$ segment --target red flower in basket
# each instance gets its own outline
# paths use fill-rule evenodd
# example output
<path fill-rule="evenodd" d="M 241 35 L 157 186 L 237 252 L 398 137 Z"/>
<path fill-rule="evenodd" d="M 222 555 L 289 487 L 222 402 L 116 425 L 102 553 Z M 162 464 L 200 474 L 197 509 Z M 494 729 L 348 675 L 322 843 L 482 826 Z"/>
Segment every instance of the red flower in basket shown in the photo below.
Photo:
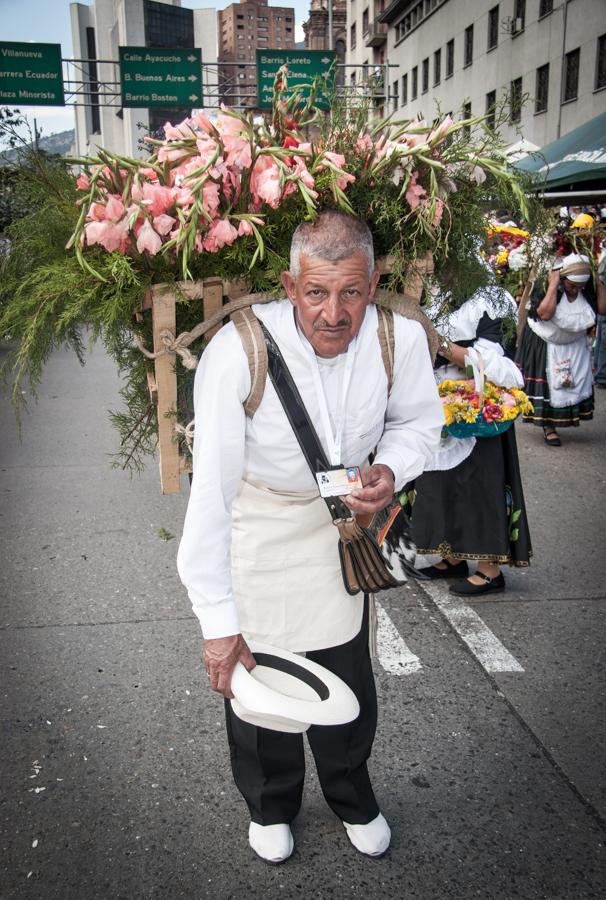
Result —
<path fill-rule="evenodd" d="M 487 404 L 483 407 L 482 414 L 484 419 L 488 422 L 493 422 L 501 419 L 503 414 L 502 408 L 497 404 Z"/>

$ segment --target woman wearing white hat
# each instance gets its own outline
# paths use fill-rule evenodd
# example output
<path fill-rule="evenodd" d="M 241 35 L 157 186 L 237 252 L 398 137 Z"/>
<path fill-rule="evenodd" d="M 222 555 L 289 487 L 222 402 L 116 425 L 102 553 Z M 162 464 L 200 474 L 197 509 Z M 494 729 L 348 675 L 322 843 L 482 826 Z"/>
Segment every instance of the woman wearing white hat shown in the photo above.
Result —
<path fill-rule="evenodd" d="M 578 427 L 580 422 L 592 419 L 594 406 L 591 352 L 587 338 L 588 329 L 592 328 L 596 321 L 595 296 L 591 283 L 591 263 L 586 255 L 570 254 L 562 260 L 561 265 L 551 271 L 546 292 L 537 294 L 531 302 L 529 316 L 523 333 L 516 360 L 522 371 L 525 382 L 524 388 L 534 406 L 534 412 L 524 416 L 523 420 L 542 427 L 545 441 L 551 447 L 561 446 L 561 440 L 555 428 Z"/>

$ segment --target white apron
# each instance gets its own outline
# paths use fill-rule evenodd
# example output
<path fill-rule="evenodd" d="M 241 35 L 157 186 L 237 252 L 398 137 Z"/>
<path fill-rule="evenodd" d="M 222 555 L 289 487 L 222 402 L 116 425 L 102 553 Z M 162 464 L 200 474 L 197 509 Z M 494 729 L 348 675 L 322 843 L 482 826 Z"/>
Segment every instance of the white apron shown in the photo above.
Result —
<path fill-rule="evenodd" d="M 242 632 L 246 639 L 262 641 L 296 652 L 312 651 L 340 645 L 352 639 L 361 629 L 363 610 L 363 594 L 349 596 L 343 585 L 338 552 L 338 534 L 325 503 L 316 491 L 301 493 L 277 492 L 257 483 L 244 480 L 233 504 L 232 548 L 231 552 L 233 588 Z"/>

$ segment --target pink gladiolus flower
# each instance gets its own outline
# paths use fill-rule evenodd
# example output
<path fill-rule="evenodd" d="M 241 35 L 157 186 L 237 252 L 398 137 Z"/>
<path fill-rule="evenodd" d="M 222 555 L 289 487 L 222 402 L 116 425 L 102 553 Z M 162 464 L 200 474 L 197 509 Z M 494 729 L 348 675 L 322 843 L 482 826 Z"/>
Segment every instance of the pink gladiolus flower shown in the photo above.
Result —
<path fill-rule="evenodd" d="M 175 126 L 168 122 L 164 126 L 164 131 L 166 140 L 172 140 L 179 141 L 185 138 L 192 138 L 192 130 L 190 126 L 190 120 L 186 118 L 182 122 Z"/>
<path fill-rule="evenodd" d="M 85 225 L 86 239 L 88 245 L 98 244 L 102 246 L 109 252 L 116 250 L 120 250 L 124 252 L 128 237 L 128 227 L 127 220 L 125 219 L 117 223 L 106 221 L 101 222 L 97 221 L 89 222 Z"/>
<path fill-rule="evenodd" d="M 251 148 L 249 140 L 245 137 L 229 135 L 223 135 L 223 145 L 226 152 L 226 164 L 229 166 L 235 166 L 241 169 L 249 168 L 252 162 L 252 157 Z"/>
<path fill-rule="evenodd" d="M 322 164 L 322 160 L 325 159 L 332 163 L 339 168 L 343 167 L 345 163 L 345 157 L 341 154 L 329 151 L 324 151 L 317 166 L 318 170 L 319 169 L 326 167 Z"/>
<path fill-rule="evenodd" d="M 155 256 L 161 248 L 162 244 L 161 238 L 153 228 L 150 222 L 146 219 L 139 232 L 136 244 L 137 248 L 140 253 L 148 253 L 152 256 Z"/>
<path fill-rule="evenodd" d="M 176 221 L 174 217 L 164 214 L 153 217 L 153 227 L 158 234 L 165 237 L 171 230 Z"/>
<path fill-rule="evenodd" d="M 194 195 L 190 188 L 178 186 L 174 189 L 176 205 L 184 209 L 189 208 L 194 202 Z"/>
<path fill-rule="evenodd" d="M 206 181 L 203 187 L 203 202 L 206 210 L 214 219 L 216 216 L 220 206 L 220 200 L 219 185 L 212 181 Z"/>
<path fill-rule="evenodd" d="M 107 216 L 106 207 L 103 203 L 95 202 L 90 205 L 88 214 L 88 218 L 92 220 L 101 222 L 106 220 Z"/>
<path fill-rule="evenodd" d="M 421 185 L 417 185 L 418 172 L 414 171 L 406 192 L 406 199 L 411 209 L 415 209 L 419 206 L 420 198 L 425 195 L 426 191 Z"/>
<path fill-rule="evenodd" d="M 356 149 L 360 154 L 364 155 L 370 152 L 373 148 L 373 143 L 372 139 L 369 134 L 365 133 L 362 135 L 360 135 L 356 142 Z"/>
<path fill-rule="evenodd" d="M 253 234 L 253 229 L 250 221 L 242 219 L 238 227 L 238 236 L 245 236 Z"/>
<path fill-rule="evenodd" d="M 280 184 L 280 171 L 276 163 L 269 156 L 265 155 L 258 158 L 252 171 L 250 185 L 252 195 L 256 206 L 259 207 L 265 202 L 274 209 L 278 207 L 282 191 Z"/>
<path fill-rule="evenodd" d="M 106 210 L 106 218 L 115 222 L 122 218 L 125 210 L 124 205 L 119 197 L 111 195 L 107 201 Z"/>
<path fill-rule="evenodd" d="M 204 131 L 209 134 L 214 131 L 214 127 L 210 119 L 204 113 L 200 112 L 192 117 L 191 121 L 193 126 L 198 128 Z"/>
<path fill-rule="evenodd" d="M 238 233 L 235 227 L 226 219 L 219 219 L 213 223 L 206 236 L 203 242 L 203 248 L 211 252 L 215 252 L 226 245 L 230 245 L 236 240 Z"/>
<path fill-rule="evenodd" d="M 80 190 L 85 190 L 89 188 L 90 184 L 90 180 L 86 174 L 82 173 L 76 180 L 76 187 Z"/>
<path fill-rule="evenodd" d="M 430 134 L 427 140 L 429 144 L 435 140 L 443 138 L 454 123 L 454 122 L 450 115 L 447 115 L 442 121 Z"/>
<path fill-rule="evenodd" d="M 145 182 L 142 187 L 142 191 L 143 199 L 149 211 L 152 216 L 159 216 L 166 212 L 174 203 L 173 189 L 157 184 L 153 184 Z"/>
<path fill-rule="evenodd" d="M 344 190 L 349 183 L 355 182 L 356 178 L 353 174 L 344 172 L 343 174 L 337 177 L 336 182 L 337 186 L 341 189 Z"/>

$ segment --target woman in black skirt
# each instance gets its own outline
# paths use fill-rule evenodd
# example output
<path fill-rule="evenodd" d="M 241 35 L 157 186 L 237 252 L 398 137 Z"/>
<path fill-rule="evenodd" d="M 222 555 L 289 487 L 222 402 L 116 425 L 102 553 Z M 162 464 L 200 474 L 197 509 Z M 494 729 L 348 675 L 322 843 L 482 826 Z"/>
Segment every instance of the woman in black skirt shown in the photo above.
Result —
<path fill-rule="evenodd" d="M 422 570 L 431 579 L 459 577 L 450 587 L 452 593 L 466 596 L 502 592 L 505 588 L 505 579 L 500 569 L 501 565 L 528 566 L 532 554 L 518 459 L 514 428 L 513 424 L 504 434 L 488 438 L 455 438 L 449 435 L 443 439 L 441 447 L 410 491 L 412 535 L 420 554 L 441 556 L 441 561 Z M 506 355 L 502 344 L 504 316 L 515 314 L 515 300 L 508 294 L 493 285 L 480 290 L 449 317 L 436 363 L 436 381 L 465 378 L 466 359 L 478 363 L 478 352 L 483 357 L 486 380 L 504 387 L 522 387 L 522 379 L 513 361 Z M 469 575 L 468 560 L 477 560 L 477 573 Z"/>

